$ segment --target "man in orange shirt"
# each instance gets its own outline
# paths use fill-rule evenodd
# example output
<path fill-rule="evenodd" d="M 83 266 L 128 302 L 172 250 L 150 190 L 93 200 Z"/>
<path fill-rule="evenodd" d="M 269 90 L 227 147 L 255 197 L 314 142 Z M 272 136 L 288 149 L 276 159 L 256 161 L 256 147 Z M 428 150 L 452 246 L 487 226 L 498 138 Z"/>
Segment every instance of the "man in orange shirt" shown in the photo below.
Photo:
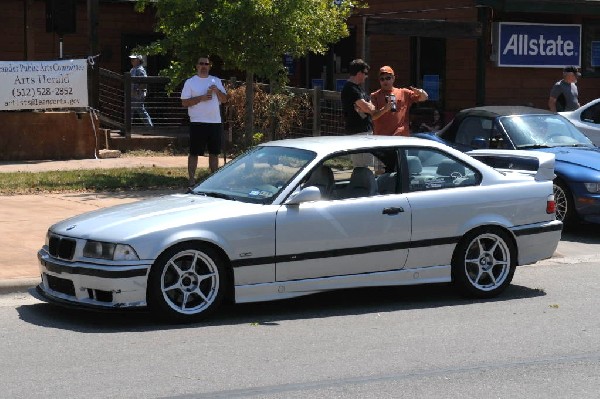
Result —
<path fill-rule="evenodd" d="M 377 110 L 384 107 L 386 111 L 372 115 L 373 123 L 373 131 L 375 135 L 391 135 L 410 136 L 409 119 L 409 111 L 412 104 L 416 102 L 422 102 L 428 100 L 428 94 L 422 89 L 416 88 L 411 86 L 407 89 L 403 88 L 397 88 L 393 86 L 395 78 L 393 69 L 389 66 L 382 66 L 379 71 L 379 79 L 381 88 L 371 94 L 371 101 Z M 391 102 L 392 106 L 385 106 Z"/>

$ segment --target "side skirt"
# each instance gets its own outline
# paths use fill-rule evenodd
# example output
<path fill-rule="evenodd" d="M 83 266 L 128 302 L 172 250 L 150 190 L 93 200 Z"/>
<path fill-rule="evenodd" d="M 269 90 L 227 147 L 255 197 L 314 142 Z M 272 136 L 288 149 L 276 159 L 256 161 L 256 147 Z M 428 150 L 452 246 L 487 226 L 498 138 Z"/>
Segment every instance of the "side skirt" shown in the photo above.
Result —
<path fill-rule="evenodd" d="M 240 303 L 277 300 L 307 295 L 330 290 L 366 287 L 405 285 L 414 285 L 432 283 L 442 283 L 451 281 L 451 265 L 398 270 L 354 275 L 338 276 L 309 279 L 235 286 L 235 303 Z"/>

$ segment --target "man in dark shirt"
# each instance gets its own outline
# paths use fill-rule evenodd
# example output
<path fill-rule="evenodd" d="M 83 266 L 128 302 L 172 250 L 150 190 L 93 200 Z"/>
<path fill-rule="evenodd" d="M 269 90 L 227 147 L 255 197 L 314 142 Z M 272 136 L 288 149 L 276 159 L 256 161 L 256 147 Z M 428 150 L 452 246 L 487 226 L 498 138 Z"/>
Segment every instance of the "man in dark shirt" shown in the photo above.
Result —
<path fill-rule="evenodd" d="M 380 110 L 376 110 L 375 106 L 371 103 L 368 96 L 362 87 L 368 75 L 369 69 L 369 65 L 361 59 L 355 59 L 350 63 L 349 70 L 350 76 L 343 88 L 341 94 L 341 99 L 344 117 L 345 121 L 346 131 L 351 134 L 372 134 L 372 115 L 379 113 L 383 113 L 386 108 L 392 105 L 388 104 Z"/>

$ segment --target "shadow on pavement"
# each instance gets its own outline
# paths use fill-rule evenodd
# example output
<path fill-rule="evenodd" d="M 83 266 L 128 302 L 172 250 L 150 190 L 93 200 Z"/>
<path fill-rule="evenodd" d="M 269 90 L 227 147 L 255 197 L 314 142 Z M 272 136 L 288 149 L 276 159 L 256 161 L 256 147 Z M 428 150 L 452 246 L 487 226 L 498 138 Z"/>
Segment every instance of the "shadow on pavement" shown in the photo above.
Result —
<path fill-rule="evenodd" d="M 561 238 L 561 241 L 566 242 L 573 242 L 587 244 L 600 244 L 600 236 L 599 232 L 598 225 L 592 224 L 577 224 L 563 231 Z"/>
<path fill-rule="evenodd" d="M 511 284 L 506 291 L 497 298 L 486 300 L 472 300 L 459 297 L 449 284 L 433 284 L 425 286 L 363 288 L 326 292 L 288 300 L 242 304 L 225 304 L 208 321 L 190 324 L 167 324 L 156 321 L 149 312 L 137 311 L 112 311 L 102 312 L 65 308 L 45 303 L 21 306 L 17 310 L 21 319 L 31 324 L 45 327 L 87 333 L 112 333 L 197 328 L 201 327 L 239 325 L 249 324 L 265 326 L 277 326 L 281 322 L 291 320 L 307 320 L 321 318 L 404 311 L 452 306 L 466 306 L 490 302 L 499 302 L 532 298 L 546 295 L 542 290 Z"/>

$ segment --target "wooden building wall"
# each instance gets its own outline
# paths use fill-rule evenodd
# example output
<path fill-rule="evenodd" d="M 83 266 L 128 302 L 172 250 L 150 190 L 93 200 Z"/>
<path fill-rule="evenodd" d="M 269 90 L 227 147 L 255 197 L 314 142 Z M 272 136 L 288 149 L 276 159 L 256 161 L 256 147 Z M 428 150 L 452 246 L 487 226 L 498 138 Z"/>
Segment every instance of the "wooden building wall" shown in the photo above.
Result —
<path fill-rule="evenodd" d="M 0 60 L 40 60 L 55 59 L 59 57 L 59 39 L 57 33 L 46 33 L 45 0 L 3 0 L 0 21 L 4 33 L 0 49 Z M 491 38 L 488 34 L 484 39 L 486 44 L 485 65 L 485 104 L 532 104 L 537 107 L 546 108 L 549 91 L 553 83 L 562 78 L 561 69 L 533 68 L 499 68 L 490 60 Z M 124 72 L 128 67 L 123 40 L 126 35 L 153 35 L 154 16 L 149 10 L 142 14 L 134 11 L 134 2 L 117 2 L 99 0 L 98 33 L 99 47 L 102 55 L 98 62 L 99 66 L 117 72 Z M 364 16 L 370 17 L 381 16 L 409 19 L 424 19 L 466 22 L 477 22 L 478 12 L 472 0 L 368 0 L 369 8 L 359 10 L 359 14 L 348 21 L 357 30 L 356 57 L 360 57 L 363 48 L 360 34 Z M 476 105 L 477 40 L 469 38 L 447 38 L 446 43 L 446 52 L 444 92 L 446 109 L 451 112 Z M 393 35 L 371 35 L 367 42 L 368 60 L 373 70 L 369 78 L 369 88 L 372 92 L 379 87 L 377 69 L 383 65 L 391 65 L 396 72 L 398 85 L 406 86 L 411 83 L 411 55 L 410 37 Z M 83 58 L 89 56 L 89 36 L 86 0 L 77 0 L 77 14 L 76 33 L 64 35 L 63 50 L 65 58 Z M 489 12 L 494 21 L 520 21 L 542 23 L 580 24 L 598 17 L 582 15 L 560 15 L 543 13 L 531 14 L 502 14 Z M 581 104 L 600 96 L 600 78 L 588 78 L 584 77 L 578 82 Z"/>
<path fill-rule="evenodd" d="M 501 14 L 488 10 L 490 19 L 488 30 L 488 36 L 484 37 L 485 49 L 485 105 L 522 105 L 526 104 L 541 108 L 546 108 L 551 86 L 563 76 L 560 68 L 525 68 L 497 67 L 490 58 L 492 49 L 491 23 L 509 21 L 520 22 L 564 24 L 582 24 L 595 18 L 587 15 L 562 15 L 543 13 L 529 14 L 523 13 Z M 360 16 L 351 18 L 350 22 L 360 27 L 362 15 L 370 17 L 383 16 L 390 18 L 425 19 L 467 22 L 477 22 L 479 11 L 472 0 L 369 0 L 369 8 L 359 11 Z M 455 112 L 464 108 L 476 106 L 477 39 L 448 38 L 446 42 L 446 78 L 444 90 L 446 111 Z M 405 86 L 410 82 L 411 55 L 410 37 L 390 35 L 370 35 L 368 46 L 369 52 L 368 60 L 375 72 L 380 65 L 391 65 L 396 72 L 398 85 Z M 584 76 L 578 83 L 581 105 L 600 96 L 600 79 L 595 77 L 588 78 Z M 373 91 L 379 87 L 376 73 L 369 76 L 369 88 Z M 356 55 L 360 54 L 362 44 L 358 39 Z"/>
<path fill-rule="evenodd" d="M 58 34 L 46 32 L 46 0 L 2 0 L 2 11 L 0 15 L 0 25 L 5 33 L 0 48 L 0 60 L 9 61 L 32 61 L 58 59 L 60 54 L 59 38 Z M 120 3 L 99 1 L 98 28 L 98 43 L 102 55 L 98 62 L 101 67 L 117 72 L 121 71 L 123 63 L 122 54 L 122 37 L 127 34 L 153 34 L 154 17 L 150 10 L 140 14 L 135 11 L 133 2 L 126 2 Z M 87 9 L 87 0 L 78 0 L 76 6 L 76 33 L 63 35 L 63 58 L 86 58 L 91 55 L 89 50 L 90 46 Z M 28 21 L 26 29 L 25 21 Z"/>

